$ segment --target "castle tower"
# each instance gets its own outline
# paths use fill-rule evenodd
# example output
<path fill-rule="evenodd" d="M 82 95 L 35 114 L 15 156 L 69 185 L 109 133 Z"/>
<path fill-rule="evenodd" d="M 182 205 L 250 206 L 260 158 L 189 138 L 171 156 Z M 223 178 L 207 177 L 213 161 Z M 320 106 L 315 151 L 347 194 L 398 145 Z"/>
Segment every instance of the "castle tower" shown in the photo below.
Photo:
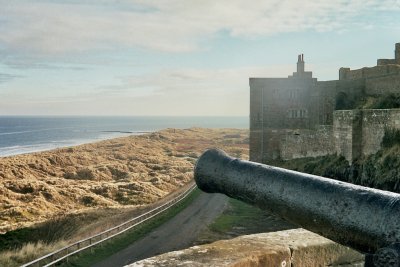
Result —
<path fill-rule="evenodd" d="M 396 43 L 395 48 L 395 60 L 397 64 L 400 64 L 400 43 Z"/>
<path fill-rule="evenodd" d="M 302 54 L 300 55 L 298 55 L 297 69 L 297 73 L 304 73 L 305 68 L 304 55 Z"/>

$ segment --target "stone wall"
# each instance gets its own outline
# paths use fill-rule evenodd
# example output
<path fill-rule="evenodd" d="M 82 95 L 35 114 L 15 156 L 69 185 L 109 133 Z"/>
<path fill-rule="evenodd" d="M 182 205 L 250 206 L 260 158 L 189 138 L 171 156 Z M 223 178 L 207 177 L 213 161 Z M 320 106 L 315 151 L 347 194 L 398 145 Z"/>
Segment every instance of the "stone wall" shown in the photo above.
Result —
<path fill-rule="evenodd" d="M 383 138 L 386 128 L 391 128 L 400 129 L 400 109 L 371 109 L 369 110 L 363 110 L 362 135 L 362 155 L 368 155 L 376 153 L 381 147 L 382 138 Z"/>
<path fill-rule="evenodd" d="M 400 109 L 367 109 L 365 110 L 342 110 L 334 112 L 334 116 L 333 133 L 335 150 L 337 154 L 342 155 L 350 162 L 358 157 L 370 155 L 376 153 L 381 148 L 381 144 L 385 131 L 385 129 L 390 128 L 400 129 Z"/>
<path fill-rule="evenodd" d="M 263 138 L 262 134 L 263 130 L 262 95 L 262 87 L 258 84 L 256 79 L 250 79 L 250 161 L 261 162 L 262 160 L 263 142 Z"/>
<path fill-rule="evenodd" d="M 363 266 L 364 259 L 363 255 L 347 247 L 345 247 L 311 232 L 301 229 L 291 230 L 243 236 L 228 240 L 223 240 L 208 244 L 189 248 L 184 250 L 171 252 L 136 262 L 128 266 L 135 267 L 151 267 L 156 266 L 165 267 L 180 266 L 184 267 L 209 266 L 224 266 L 241 267 L 274 266 L 286 267 L 293 266 L 299 267 L 322 266 Z"/>
<path fill-rule="evenodd" d="M 400 73 L 400 67 L 399 65 L 395 65 L 396 62 L 392 62 L 387 60 L 379 60 L 378 62 L 378 66 L 370 67 L 366 67 L 359 69 L 351 70 L 348 68 L 341 68 L 339 71 L 339 76 L 340 80 L 348 80 L 363 79 L 374 78 L 384 76 L 395 75 L 399 75 Z M 394 63 L 392 64 L 389 63 Z"/>
<path fill-rule="evenodd" d="M 315 125 L 332 125 L 332 113 L 335 107 L 335 101 L 336 93 L 337 81 L 318 81 L 316 89 L 317 97 L 317 102 L 315 106 L 316 109 L 313 112 L 318 116 Z"/>
<path fill-rule="evenodd" d="M 386 129 L 389 128 L 400 129 L 400 109 L 370 109 L 366 110 L 340 110 L 333 112 L 333 126 L 327 125 L 318 127 L 314 130 L 303 129 L 295 130 L 288 130 L 280 133 L 281 137 L 280 144 L 281 158 L 287 160 L 297 158 L 323 156 L 323 155 L 334 154 L 342 155 L 350 162 L 361 156 L 365 156 L 376 153 L 381 147 L 381 143 Z"/>
<path fill-rule="evenodd" d="M 281 157 L 282 159 L 287 160 L 296 158 L 313 157 L 322 156 L 330 154 L 335 153 L 333 138 L 333 129 L 331 125 L 320 125 L 314 130 L 305 129 L 297 130 L 288 130 L 285 135 L 281 136 L 281 147 L 280 145 Z"/>
<path fill-rule="evenodd" d="M 360 133 L 361 128 L 357 127 L 360 121 L 360 112 L 356 110 L 341 110 L 333 112 L 333 136 L 336 154 L 344 156 L 350 163 L 354 158 L 359 157 L 360 153 L 359 147 L 355 152 L 353 148 L 357 148 L 357 138 L 361 138 Z"/>
<path fill-rule="evenodd" d="M 368 95 L 384 95 L 393 93 L 397 93 L 397 95 L 400 91 L 400 73 L 397 75 L 379 77 L 371 79 L 366 79 L 366 88 L 365 93 Z M 400 70 L 400 64 L 399 66 L 398 64 L 399 68 Z"/>
<path fill-rule="evenodd" d="M 251 100 L 250 114 L 251 120 L 256 120 L 260 118 L 263 122 L 264 127 L 269 128 L 281 129 L 290 128 L 310 128 L 314 125 L 310 125 L 311 117 L 315 115 L 308 111 L 314 103 L 312 100 L 315 95 L 313 95 L 317 80 L 312 78 L 250 78 L 250 102 Z"/>
<path fill-rule="evenodd" d="M 250 160 L 258 162 L 266 162 L 267 160 L 279 158 L 281 153 L 280 148 L 280 141 L 282 134 L 287 129 L 309 129 L 314 127 L 313 123 L 317 123 L 318 114 L 313 112 L 316 105 L 316 100 L 315 87 L 318 80 L 308 77 L 274 78 L 250 78 L 249 82 L 250 90 Z"/>
<path fill-rule="evenodd" d="M 365 156 L 376 153 L 381 147 L 381 143 L 386 129 L 389 128 L 400 129 L 400 109 L 368 109 L 364 110 L 338 110 L 333 112 L 333 125 L 319 125 L 314 129 L 279 129 L 255 127 L 250 131 L 250 160 L 257 162 L 266 162 L 271 159 L 280 158 L 286 160 L 298 158 L 324 156 L 322 155 L 335 154 L 342 155 L 350 162 L 361 156 Z"/>
<path fill-rule="evenodd" d="M 377 61 L 377 65 L 379 66 L 383 65 L 396 64 L 396 59 L 378 59 Z"/>

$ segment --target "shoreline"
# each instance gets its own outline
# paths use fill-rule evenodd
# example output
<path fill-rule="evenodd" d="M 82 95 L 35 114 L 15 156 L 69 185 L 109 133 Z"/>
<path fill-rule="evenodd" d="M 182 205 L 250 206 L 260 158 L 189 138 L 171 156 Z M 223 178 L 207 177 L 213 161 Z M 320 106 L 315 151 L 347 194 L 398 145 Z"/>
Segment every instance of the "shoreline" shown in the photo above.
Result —
<path fill-rule="evenodd" d="M 26 145 L 18 146 L 0 147 L 0 158 L 29 154 L 33 153 L 37 153 L 50 151 L 58 149 L 66 148 L 95 143 L 103 141 L 110 140 L 123 137 L 135 136 L 150 133 L 154 133 L 150 131 L 140 131 L 136 132 L 132 131 L 131 132 L 115 131 L 101 131 L 101 133 L 110 133 L 115 134 L 107 137 L 98 137 L 93 139 L 79 140 L 73 141 L 73 139 L 69 140 L 51 141 L 47 143 Z M 18 148 L 28 148 L 18 152 L 2 152 L 5 151 L 11 151 Z M 36 146 L 38 148 L 32 148 Z"/>
<path fill-rule="evenodd" d="M 0 116 L 0 157 L 45 151 L 57 148 L 73 146 L 104 140 L 132 134 L 138 134 L 149 133 L 169 128 L 184 129 L 192 127 L 217 128 L 225 128 L 229 127 L 243 129 L 248 129 L 248 118 L 231 116 L 223 117 L 218 117 L 191 116 L 185 117 L 165 116 L 110 116 L 106 117 L 102 116 Z"/>

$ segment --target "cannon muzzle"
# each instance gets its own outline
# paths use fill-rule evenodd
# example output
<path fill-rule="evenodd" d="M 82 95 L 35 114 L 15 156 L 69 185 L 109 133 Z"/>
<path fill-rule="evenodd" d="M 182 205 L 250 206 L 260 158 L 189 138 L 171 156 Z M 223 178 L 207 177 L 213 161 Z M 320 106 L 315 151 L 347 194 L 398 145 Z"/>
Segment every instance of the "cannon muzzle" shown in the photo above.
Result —
<path fill-rule="evenodd" d="M 364 253 L 375 253 L 378 249 L 391 246 L 400 242 L 400 194 L 359 186 L 335 180 L 298 172 L 237 159 L 230 157 L 223 151 L 215 149 L 207 150 L 198 160 L 195 169 L 194 177 L 199 188 L 206 192 L 213 193 L 223 193 L 230 197 L 241 200 L 250 204 L 269 211 L 294 224 Z"/>

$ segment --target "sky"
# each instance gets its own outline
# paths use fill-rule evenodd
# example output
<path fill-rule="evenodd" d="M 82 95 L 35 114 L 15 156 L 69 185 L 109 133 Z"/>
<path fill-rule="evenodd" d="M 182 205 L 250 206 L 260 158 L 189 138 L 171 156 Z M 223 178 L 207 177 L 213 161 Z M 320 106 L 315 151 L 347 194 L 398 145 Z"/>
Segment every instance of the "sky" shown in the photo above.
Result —
<path fill-rule="evenodd" d="M 338 78 L 338 68 L 343 67 L 357 68 L 376 65 L 376 58 L 394 58 L 394 44 L 400 41 L 400 0 L 330 0 L 326 1 L 306 0 L 229 0 L 224 1 L 206 0 L 86 0 L 0 0 L 0 115 L 102 115 L 143 116 L 249 116 L 249 77 L 286 77 L 296 70 L 297 55 L 303 53 L 307 71 L 312 71 L 317 80 L 332 80 Z"/>

